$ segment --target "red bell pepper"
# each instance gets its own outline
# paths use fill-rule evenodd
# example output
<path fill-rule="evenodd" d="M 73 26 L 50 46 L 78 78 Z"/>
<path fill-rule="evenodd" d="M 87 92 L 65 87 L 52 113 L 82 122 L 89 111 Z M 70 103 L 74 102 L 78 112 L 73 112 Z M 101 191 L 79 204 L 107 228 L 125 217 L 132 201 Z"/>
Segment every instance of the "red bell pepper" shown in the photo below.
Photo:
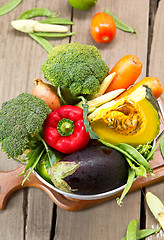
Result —
<path fill-rule="evenodd" d="M 68 154 L 79 150 L 87 146 L 87 145 L 89 141 L 90 137 L 88 132 L 86 132 L 83 119 L 83 111 L 80 107 L 69 105 L 64 105 L 53 111 L 48 115 L 44 123 L 43 134 L 44 139 L 48 145 L 54 149 L 58 150 L 60 152 Z"/>

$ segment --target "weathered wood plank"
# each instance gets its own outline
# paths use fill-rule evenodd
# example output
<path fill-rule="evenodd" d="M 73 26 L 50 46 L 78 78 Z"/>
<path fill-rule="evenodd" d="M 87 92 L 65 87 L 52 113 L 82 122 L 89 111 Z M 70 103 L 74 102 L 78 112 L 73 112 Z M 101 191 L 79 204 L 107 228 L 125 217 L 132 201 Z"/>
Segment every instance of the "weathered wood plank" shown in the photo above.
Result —
<path fill-rule="evenodd" d="M 1 30 L 0 35 L 0 43 L 1 41 L 0 50 L 0 64 L 1 68 L 0 83 L 0 106 L 4 100 L 6 101 L 15 96 L 21 91 L 25 91 L 26 87 L 26 83 L 22 84 L 21 85 L 21 81 L 25 76 L 19 72 L 23 72 L 21 69 L 20 59 L 22 55 L 22 51 L 20 42 L 18 40 L 18 34 L 16 38 L 13 33 L 13 30 L 10 24 L 11 20 L 16 18 L 21 8 L 21 4 L 15 10 L 10 13 L 0 17 L 0 26 Z M 23 210 L 22 206 L 23 206 L 24 197 L 23 190 L 19 192 L 14 194 L 10 200 L 7 205 L 7 210 L 0 211 L 0 239 L 4 240 L 7 239 L 11 240 L 19 238 L 19 239 L 23 239 L 24 233 L 24 217 Z M 0 152 L 0 171 L 6 171 L 14 169 L 19 166 L 17 163 L 10 159 L 7 159 L 6 155 L 2 152 Z M 4 5 L 7 1 L 2 0 L 0 4 Z M 17 81 L 14 80 L 17 79 Z"/>
<path fill-rule="evenodd" d="M 122 1 L 102 0 L 103 1 L 98 1 L 94 8 L 88 11 L 81 11 L 74 9 L 73 12 L 74 13 L 73 17 L 75 24 L 72 30 L 79 33 L 73 37 L 72 41 L 89 44 L 94 44 L 100 51 L 104 60 L 106 61 L 111 68 L 121 57 L 127 54 L 134 54 L 139 57 L 143 64 L 143 70 L 140 79 L 146 76 L 146 70 L 148 30 L 148 23 L 149 1 L 132 1 L 126 0 Z M 57 222 L 55 240 L 70 239 L 74 240 L 78 238 L 79 240 L 86 239 L 92 240 L 103 239 L 121 239 L 125 234 L 126 228 L 130 220 L 140 218 L 140 191 L 128 195 L 124 201 L 122 208 L 118 207 L 115 200 L 110 201 L 103 204 L 84 211 L 73 213 L 75 212 L 65 212 L 59 208 L 57 211 Z M 109 8 L 119 19 L 134 27 L 138 30 L 138 36 L 130 34 L 117 30 L 116 38 L 110 44 L 97 44 L 91 37 L 89 28 L 91 19 L 96 12 L 104 11 L 105 8 Z M 144 8 L 144 14 L 142 13 Z"/>
<path fill-rule="evenodd" d="M 162 83 L 163 87 L 164 85 L 164 64 L 163 57 L 164 47 L 163 43 L 164 35 L 164 14 L 163 16 L 164 8 L 164 1 L 162 0 L 159 3 L 159 4 L 155 18 L 153 36 L 152 44 L 151 48 L 150 59 L 149 72 L 149 76 L 155 76 L 159 78 Z M 146 191 L 150 191 L 151 192 L 160 198 L 163 203 L 164 201 L 164 184 L 162 181 L 161 183 L 147 188 Z M 146 205 L 146 228 L 153 228 L 157 226 L 157 222 Z M 151 240 L 160 239 L 164 239 L 164 235 L 161 230 L 161 232 L 156 236 L 152 236 Z M 164 94 L 161 96 L 164 97 Z"/>

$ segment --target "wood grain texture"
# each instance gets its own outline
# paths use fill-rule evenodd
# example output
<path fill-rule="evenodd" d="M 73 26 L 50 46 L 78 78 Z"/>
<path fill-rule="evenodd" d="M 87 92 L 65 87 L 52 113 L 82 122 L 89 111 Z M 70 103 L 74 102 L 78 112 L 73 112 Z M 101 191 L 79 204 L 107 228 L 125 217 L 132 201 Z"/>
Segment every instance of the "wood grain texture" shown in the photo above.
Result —
<path fill-rule="evenodd" d="M 148 35 L 148 23 L 149 1 L 133 1 L 125 0 L 121 1 L 115 0 L 103 0 L 98 2 L 90 11 L 81 11 L 74 9 L 73 12 L 73 19 L 75 24 L 72 30 L 79 33 L 72 38 L 72 41 L 89 44 L 94 44 L 100 51 L 103 58 L 111 68 L 121 57 L 127 54 L 135 54 L 140 58 L 143 63 L 143 70 L 140 78 L 143 78 L 146 74 L 147 45 Z M 55 240 L 70 239 L 74 240 L 78 238 L 80 240 L 86 239 L 90 240 L 107 239 L 111 239 L 120 240 L 125 234 L 126 228 L 130 220 L 140 218 L 140 191 L 130 194 L 125 199 L 122 208 L 118 207 L 115 200 L 110 201 L 84 211 L 75 213 L 69 212 L 65 212 L 58 208 L 57 213 L 56 233 L 54 239 Z M 106 8 L 109 8 L 118 18 L 136 28 L 139 32 L 138 36 L 132 34 L 128 34 L 119 30 L 117 31 L 115 40 L 108 44 L 97 44 L 91 37 L 89 28 L 91 19 L 96 12 L 102 11 Z M 143 9 L 145 9 L 145 14 L 141 14 Z M 133 210 L 128 211 L 131 207 Z"/>
<path fill-rule="evenodd" d="M 3 240 L 48 240 L 79 239 L 96 240 L 101 239 L 120 240 L 125 234 L 127 225 L 131 219 L 140 219 L 141 191 L 134 192 L 127 195 L 121 208 L 117 206 L 115 199 L 109 201 L 102 204 L 86 210 L 77 212 L 67 212 L 57 207 L 57 212 L 56 227 L 53 217 L 53 202 L 45 193 L 38 189 L 30 189 L 26 190 L 22 190 L 16 193 L 11 197 L 6 209 L 0 212 L 0 239 Z M 123 55 L 130 54 L 135 54 L 139 57 L 143 64 L 143 70 L 139 80 L 146 76 L 147 60 L 149 8 L 149 0 L 140 0 L 136 1 L 124 0 L 98 0 L 97 4 L 91 9 L 87 11 L 82 11 L 73 9 L 73 20 L 75 24 L 72 29 L 78 34 L 71 39 L 81 43 L 94 44 L 100 51 L 103 58 L 111 68 Z M 37 77 L 44 80 L 43 76 L 40 70 L 42 65 L 46 59 L 47 55 L 46 51 L 37 43 L 25 34 L 17 32 L 11 27 L 10 22 L 18 17 L 21 12 L 34 7 L 45 7 L 55 12 L 60 12 L 62 17 L 71 19 L 72 9 L 66 0 L 47 1 L 41 0 L 28 0 L 21 3 L 16 9 L 0 18 L 0 38 L 1 42 L 0 49 L 0 64 L 1 68 L 0 83 L 0 103 L 18 95 L 22 92 L 31 92 L 33 86 L 32 79 Z M 91 19 L 96 12 L 103 11 L 107 7 L 120 19 L 138 30 L 138 36 L 117 30 L 116 38 L 110 44 L 97 44 L 91 37 L 89 29 Z M 164 0 L 160 0 L 160 3 L 155 21 L 154 34 L 151 52 L 149 70 L 149 75 L 157 76 L 160 80 L 164 79 L 162 54 L 163 50 L 163 32 L 164 21 L 163 17 L 164 5 Z M 14 169 L 20 165 L 12 160 L 8 160 L 4 153 L 0 151 L 0 171 L 6 171 Z M 147 189 L 152 191 L 164 200 L 163 182 Z M 146 226 L 149 227 L 157 223 L 146 208 L 146 213 L 147 219 Z M 50 40 L 53 45 L 63 43 L 69 43 L 69 38 L 57 40 Z M 6 4 L 6 0 L 1 0 L 0 5 Z"/>
<path fill-rule="evenodd" d="M 13 97 L 26 90 L 27 79 L 23 72 L 23 67 L 20 60 L 23 55 L 22 47 L 23 49 L 23 42 L 19 42 L 20 34 L 13 34 L 13 30 L 10 24 L 11 20 L 15 19 L 18 15 L 21 8 L 21 4 L 18 7 L 11 12 L 5 15 L 0 17 L 0 43 L 0 64 L 1 68 L 0 83 L 0 105 L 5 101 Z M 5 240 L 7 239 L 12 240 L 16 239 L 19 235 L 19 239 L 23 239 L 24 235 L 24 212 L 23 208 L 24 196 L 24 191 L 20 191 L 12 196 L 10 200 L 7 205 L 8 211 L 0 211 L 0 239 Z M 10 159 L 7 159 L 6 155 L 2 152 L 0 152 L 0 171 L 4 171 L 11 170 L 17 168 L 19 164 Z M 7 2 L 3 0 L 0 2 L 1 6 Z M 22 79 L 26 78 L 24 82 L 22 83 Z"/>
<path fill-rule="evenodd" d="M 47 52 L 26 34 L 15 31 L 10 24 L 11 21 L 16 19 L 21 13 L 28 9 L 36 7 L 44 7 L 49 9 L 54 12 L 61 12 L 61 17 L 70 18 L 71 14 L 71 8 L 66 0 L 64 4 L 59 1 L 47 1 L 41 0 L 37 1 L 31 0 L 27 1 L 24 1 L 15 9 L 11 12 L 1 17 L 0 18 L 0 25 L 1 29 L 0 38 L 1 42 L 0 49 L 0 56 L 1 71 L 0 82 L 0 103 L 1 103 L 14 97 L 23 92 L 31 92 L 33 87 L 32 79 L 37 78 L 43 78 L 41 71 L 41 67 L 47 56 Z M 12 196 L 7 206 L 7 211 L 0 211 L 0 222 L 1 226 L 0 231 L 0 240 L 12 239 L 14 240 L 23 238 L 30 239 L 43 239 L 45 240 L 50 238 L 51 227 L 51 223 L 53 212 L 53 203 L 49 197 L 46 194 L 39 190 L 28 189 L 24 191 L 19 191 Z M 12 160 L 8 160 L 6 156 L 3 152 L 0 152 L 0 171 L 6 171 L 14 169 L 19 166 L 17 163 Z M 54 40 L 49 40 L 53 45 L 68 42 L 69 38 Z M 7 1 L 2 0 L 0 4 L 4 5 Z"/>
<path fill-rule="evenodd" d="M 152 43 L 150 57 L 149 76 L 157 76 L 160 80 L 162 83 L 163 86 L 164 84 L 164 63 L 163 58 L 164 46 L 163 42 L 164 36 L 164 14 L 163 16 L 164 8 L 164 1 L 162 0 L 159 3 L 155 18 Z M 161 200 L 164 204 L 164 183 L 163 181 L 159 184 L 157 184 L 146 188 L 146 191 L 150 191 L 151 192 L 161 199 Z M 158 223 L 157 222 L 152 214 L 146 204 L 146 227 L 149 228 L 156 227 Z M 151 240 L 160 239 L 164 239 L 164 235 L 161 230 L 161 232 L 156 236 L 152 236 Z M 151 238 L 147 238 L 148 240 Z"/>

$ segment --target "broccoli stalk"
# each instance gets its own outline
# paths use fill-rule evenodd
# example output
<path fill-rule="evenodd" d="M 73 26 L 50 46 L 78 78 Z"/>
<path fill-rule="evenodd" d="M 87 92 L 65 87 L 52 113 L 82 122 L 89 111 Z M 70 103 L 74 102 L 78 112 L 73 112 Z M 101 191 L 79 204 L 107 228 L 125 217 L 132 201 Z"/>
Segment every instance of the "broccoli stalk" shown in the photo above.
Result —
<path fill-rule="evenodd" d="M 42 71 L 46 79 L 53 85 L 57 88 L 60 87 L 62 92 L 63 98 L 69 97 L 69 99 L 74 99 L 78 96 L 84 96 L 89 99 L 93 96 L 99 91 L 101 82 L 105 79 L 109 71 L 109 68 L 103 60 L 99 51 L 96 47 L 91 45 L 81 44 L 75 42 L 67 44 L 55 46 L 48 55 L 47 60 L 42 67 Z"/>
<path fill-rule="evenodd" d="M 44 101 L 30 94 L 22 93 L 15 98 L 3 103 L 0 112 L 0 137 L 1 149 L 7 154 L 8 158 L 19 159 L 21 155 L 24 155 L 26 149 L 29 153 L 25 155 L 25 160 L 27 160 L 27 164 L 22 174 L 25 174 L 30 167 L 31 169 L 25 178 L 23 183 L 27 180 L 29 175 L 35 167 L 37 163 L 43 156 L 47 153 L 49 158 L 51 149 L 47 146 L 46 146 L 44 141 L 42 135 L 43 124 L 47 116 L 51 111 L 48 107 Z"/>

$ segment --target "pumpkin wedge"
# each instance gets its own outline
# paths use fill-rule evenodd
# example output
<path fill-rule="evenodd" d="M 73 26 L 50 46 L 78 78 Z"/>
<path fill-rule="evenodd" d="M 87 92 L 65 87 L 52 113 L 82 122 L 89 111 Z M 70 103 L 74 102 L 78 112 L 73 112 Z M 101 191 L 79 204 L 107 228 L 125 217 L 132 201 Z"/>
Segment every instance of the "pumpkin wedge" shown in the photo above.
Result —
<path fill-rule="evenodd" d="M 140 144 L 145 144 L 152 141 L 157 135 L 159 131 L 160 121 L 159 122 L 158 107 L 157 102 L 152 93 L 151 89 L 146 86 L 142 85 L 129 95 L 116 101 L 113 101 L 113 104 L 109 105 L 109 107 L 101 106 L 100 111 L 95 111 L 95 114 L 93 114 L 93 118 L 90 119 L 91 127 L 100 138 L 105 141 L 116 145 L 121 142 L 127 143 L 136 146 Z"/>

